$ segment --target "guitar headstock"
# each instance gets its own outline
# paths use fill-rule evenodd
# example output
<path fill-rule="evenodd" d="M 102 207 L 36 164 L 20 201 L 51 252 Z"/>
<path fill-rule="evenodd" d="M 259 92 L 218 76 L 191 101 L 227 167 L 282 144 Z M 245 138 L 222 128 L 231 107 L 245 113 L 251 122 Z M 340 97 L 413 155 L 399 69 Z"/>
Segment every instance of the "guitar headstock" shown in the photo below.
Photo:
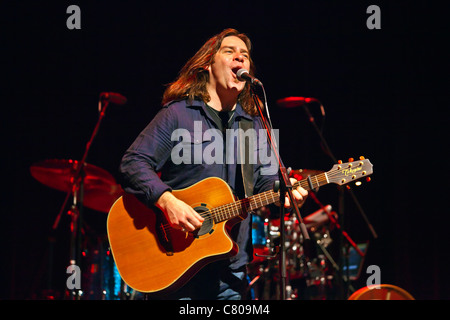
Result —
<path fill-rule="evenodd" d="M 330 183 L 335 183 L 339 185 L 343 185 L 370 175 L 373 173 L 373 166 L 368 159 L 363 158 L 365 157 L 360 157 L 360 159 L 358 160 L 349 159 L 349 162 L 343 163 L 340 161 L 332 167 L 332 168 L 327 174 L 328 179 Z"/>

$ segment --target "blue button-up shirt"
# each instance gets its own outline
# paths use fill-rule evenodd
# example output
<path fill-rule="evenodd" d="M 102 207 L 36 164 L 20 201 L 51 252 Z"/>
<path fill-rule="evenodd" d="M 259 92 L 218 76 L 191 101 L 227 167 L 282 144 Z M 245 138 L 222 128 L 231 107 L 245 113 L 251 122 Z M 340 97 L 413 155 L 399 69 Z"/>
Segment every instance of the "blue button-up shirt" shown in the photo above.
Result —
<path fill-rule="evenodd" d="M 213 139 L 205 139 L 205 132 L 209 130 L 216 130 L 217 134 L 223 137 L 220 127 L 219 122 L 209 110 L 207 105 L 201 101 L 180 100 L 169 104 L 163 107 L 154 118 L 140 134 L 124 155 L 120 167 L 123 188 L 126 192 L 131 193 L 147 205 L 151 207 L 165 191 L 186 188 L 208 177 L 219 177 L 228 183 L 234 191 L 237 185 L 236 179 L 242 179 L 238 157 L 238 139 L 226 141 L 226 146 L 235 152 L 221 154 L 218 149 L 211 153 Z M 278 165 L 274 163 L 274 156 L 270 162 L 261 160 L 258 156 L 253 167 L 253 194 L 272 189 L 274 181 L 279 178 L 277 174 Z M 239 228 L 238 232 L 233 232 L 236 241 L 240 249 L 238 254 L 232 260 L 232 268 L 236 269 L 251 261 L 252 254 L 251 243 L 251 215 L 232 229 Z M 239 122 L 244 118 L 253 122 L 253 126 L 258 141 L 253 144 L 253 152 L 263 155 L 270 155 L 269 148 L 260 118 L 248 115 L 238 103 L 233 116 L 230 120 L 229 128 L 235 130 L 239 129 Z M 222 157 L 221 161 L 210 161 L 218 158 Z"/>

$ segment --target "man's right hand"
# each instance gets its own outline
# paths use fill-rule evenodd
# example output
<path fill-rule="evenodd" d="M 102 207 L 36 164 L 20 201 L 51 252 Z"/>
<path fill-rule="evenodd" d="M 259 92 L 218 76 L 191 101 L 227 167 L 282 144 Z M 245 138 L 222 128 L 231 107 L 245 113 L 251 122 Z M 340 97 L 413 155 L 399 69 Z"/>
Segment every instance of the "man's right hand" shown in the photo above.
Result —
<path fill-rule="evenodd" d="M 204 220 L 205 219 L 190 206 L 184 202 L 175 197 L 169 190 L 163 193 L 155 204 L 159 208 L 163 211 L 169 223 L 173 228 L 180 229 L 184 231 L 191 232 L 201 227 Z"/>

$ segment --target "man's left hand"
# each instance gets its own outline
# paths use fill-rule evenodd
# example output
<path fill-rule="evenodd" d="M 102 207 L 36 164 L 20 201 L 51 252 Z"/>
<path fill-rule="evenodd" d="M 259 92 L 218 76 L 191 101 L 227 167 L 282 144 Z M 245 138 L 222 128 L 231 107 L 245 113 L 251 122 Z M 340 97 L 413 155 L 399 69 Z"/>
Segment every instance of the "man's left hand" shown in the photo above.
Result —
<path fill-rule="evenodd" d="M 308 191 L 303 188 L 300 186 L 297 187 L 292 189 L 292 193 L 296 201 L 297 201 L 298 207 L 301 207 L 304 203 L 308 195 Z M 285 200 L 285 205 L 283 205 L 287 208 L 291 207 L 290 198 L 286 195 Z M 296 182 L 297 184 L 297 179 L 291 178 L 290 177 L 291 185 L 295 185 Z"/>

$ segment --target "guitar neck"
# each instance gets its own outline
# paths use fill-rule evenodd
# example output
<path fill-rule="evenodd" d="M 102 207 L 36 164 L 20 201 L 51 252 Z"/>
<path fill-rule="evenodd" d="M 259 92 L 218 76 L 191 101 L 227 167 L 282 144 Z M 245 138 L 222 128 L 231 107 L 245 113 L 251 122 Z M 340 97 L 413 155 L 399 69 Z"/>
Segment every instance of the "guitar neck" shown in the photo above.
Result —
<path fill-rule="evenodd" d="M 213 214 L 215 223 L 217 223 L 231 219 L 244 214 L 244 213 L 253 211 L 268 205 L 279 202 L 280 198 L 280 193 L 269 190 L 241 200 L 212 209 L 211 212 Z M 311 190 L 330 183 L 327 176 L 327 173 L 322 173 L 317 175 L 298 181 L 293 185 L 293 188 L 300 186 L 306 190 L 310 191 Z"/>
<path fill-rule="evenodd" d="M 353 158 L 348 163 L 337 162 L 330 171 L 322 173 L 297 181 L 293 186 L 293 188 L 301 187 L 308 191 L 332 183 L 342 185 L 369 175 L 373 173 L 373 167 L 369 160 L 360 156 L 360 160 L 353 162 Z M 269 190 L 242 200 L 237 201 L 226 205 L 220 206 L 211 210 L 215 222 L 222 222 L 255 210 L 264 206 L 281 201 L 279 193 L 272 190 Z"/>

